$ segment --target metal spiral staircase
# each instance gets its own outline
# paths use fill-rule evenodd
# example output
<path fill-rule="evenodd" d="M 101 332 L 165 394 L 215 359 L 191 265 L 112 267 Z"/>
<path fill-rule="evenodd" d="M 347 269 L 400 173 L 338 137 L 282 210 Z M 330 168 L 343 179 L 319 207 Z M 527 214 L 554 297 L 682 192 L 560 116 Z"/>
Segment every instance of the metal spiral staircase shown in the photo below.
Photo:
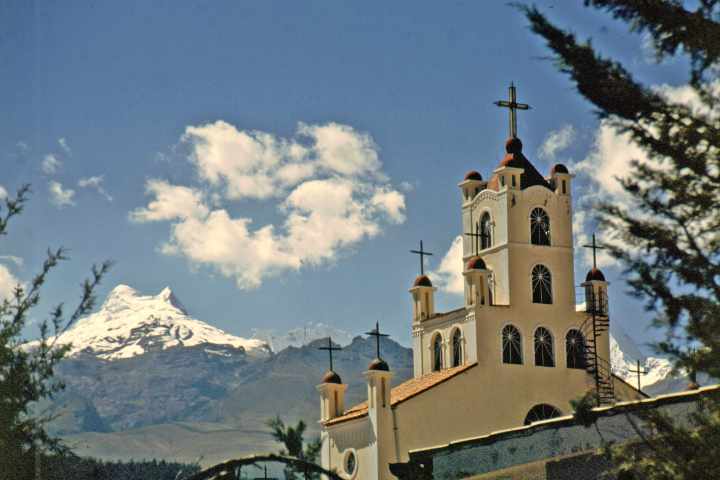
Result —
<path fill-rule="evenodd" d="M 601 334 L 609 330 L 609 321 L 607 303 L 607 297 L 601 294 L 597 296 L 590 287 L 586 293 L 586 310 L 588 317 L 580 328 L 585 344 L 584 348 L 585 370 L 594 377 L 599 405 L 610 405 L 615 402 L 614 381 L 610 362 L 597 354 L 597 341 Z"/>

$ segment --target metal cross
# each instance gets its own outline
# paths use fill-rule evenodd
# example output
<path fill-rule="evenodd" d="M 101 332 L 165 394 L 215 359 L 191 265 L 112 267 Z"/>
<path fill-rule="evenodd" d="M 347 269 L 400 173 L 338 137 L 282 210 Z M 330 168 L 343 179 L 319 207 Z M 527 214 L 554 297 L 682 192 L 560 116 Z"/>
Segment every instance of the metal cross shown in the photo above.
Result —
<path fill-rule="evenodd" d="M 473 254 L 476 255 L 478 254 L 480 248 L 479 247 L 478 239 L 484 240 L 490 236 L 480 228 L 479 224 L 476 224 L 475 229 L 475 233 L 465 233 L 465 235 L 469 236 L 474 239 L 474 250 Z"/>
<path fill-rule="evenodd" d="M 508 108 L 510 112 L 509 118 L 510 138 L 517 138 L 517 129 L 516 110 L 527 110 L 531 108 L 528 104 L 518 103 L 516 100 L 516 88 L 512 82 L 509 88 L 509 101 L 502 100 L 494 102 L 495 106 Z"/>
<path fill-rule="evenodd" d="M 339 351 L 343 349 L 340 347 L 333 346 L 331 339 L 331 337 L 328 337 L 328 346 L 326 347 L 319 347 L 318 350 L 324 350 L 328 351 L 329 357 L 330 372 L 331 371 L 333 371 L 333 351 Z"/>
<path fill-rule="evenodd" d="M 423 250 L 423 243 L 421 239 L 420 244 L 420 250 L 410 250 L 411 253 L 418 254 L 420 257 L 420 269 L 421 275 L 424 275 L 424 256 L 431 256 L 434 254 Z"/>
<path fill-rule="evenodd" d="M 381 333 L 379 327 L 379 322 L 376 322 L 376 326 L 375 329 L 369 332 L 366 332 L 366 335 L 372 336 L 376 337 L 376 350 L 377 358 L 380 359 L 380 338 L 383 337 L 390 337 L 388 336 L 390 335 Z"/>
<path fill-rule="evenodd" d="M 592 239 L 592 244 L 584 245 L 582 246 L 586 248 L 591 248 L 593 251 L 593 269 L 597 269 L 596 255 L 596 251 L 600 249 L 605 249 L 605 247 L 600 245 L 596 245 L 596 238 L 594 233 L 593 232 Z"/>
<path fill-rule="evenodd" d="M 637 375 L 638 391 L 641 391 L 641 375 L 645 375 L 649 373 L 649 370 L 646 368 L 641 369 L 640 366 L 640 362 L 638 359 L 636 362 L 637 367 L 635 370 L 629 369 L 628 372 L 631 373 L 636 373 Z"/>

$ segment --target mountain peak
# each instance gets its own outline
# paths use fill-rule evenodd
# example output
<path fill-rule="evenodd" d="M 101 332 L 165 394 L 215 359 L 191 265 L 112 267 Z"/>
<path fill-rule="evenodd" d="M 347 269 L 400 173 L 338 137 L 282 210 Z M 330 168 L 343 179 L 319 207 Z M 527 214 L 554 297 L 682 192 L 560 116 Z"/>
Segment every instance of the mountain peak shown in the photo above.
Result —
<path fill-rule="evenodd" d="M 270 350 L 266 342 L 255 339 L 247 339 L 229 334 L 200 320 L 190 317 L 169 286 L 164 288 L 157 296 L 143 295 L 128 285 L 121 284 L 113 288 L 98 311 L 81 319 L 57 340 L 62 344 L 71 344 L 71 356 L 80 352 L 87 352 L 108 360 L 132 357 L 150 351 L 182 346 L 208 345 L 214 348 L 224 347 L 241 348 L 251 356 L 266 356 Z"/>
<path fill-rule="evenodd" d="M 112 289 L 108 295 L 108 297 L 115 296 L 115 297 L 120 296 L 137 296 L 138 294 L 137 290 L 125 284 L 119 284 Z"/>
<path fill-rule="evenodd" d="M 180 310 L 182 313 L 187 314 L 187 311 L 183 305 L 176 296 L 170 287 L 166 286 L 156 297 L 162 301 Z"/>

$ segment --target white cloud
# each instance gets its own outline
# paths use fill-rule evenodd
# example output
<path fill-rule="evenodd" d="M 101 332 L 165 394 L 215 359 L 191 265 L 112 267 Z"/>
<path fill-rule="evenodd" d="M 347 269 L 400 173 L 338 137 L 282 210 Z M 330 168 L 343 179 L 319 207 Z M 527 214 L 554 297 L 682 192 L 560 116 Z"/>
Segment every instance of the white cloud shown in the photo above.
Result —
<path fill-rule="evenodd" d="M 64 137 L 62 137 L 58 139 L 58 143 L 61 148 L 67 155 L 71 155 L 72 153 L 67 141 Z"/>
<path fill-rule="evenodd" d="M 333 172 L 347 176 L 380 175 L 381 164 L 378 157 L 377 146 L 369 135 L 358 132 L 351 127 L 332 122 L 324 125 L 312 125 L 300 124 L 299 133 L 310 138 L 314 141 L 314 148 L 319 165 Z"/>
<path fill-rule="evenodd" d="M 0 301 L 8 299 L 12 296 L 14 289 L 17 285 L 21 283 L 12 273 L 5 265 L 0 264 Z"/>
<path fill-rule="evenodd" d="M 265 199 L 282 196 L 291 188 L 301 182 L 322 175 L 335 175 L 350 178 L 370 178 L 380 181 L 386 181 L 377 152 L 377 147 L 371 137 L 348 126 L 332 122 L 321 125 L 299 124 L 295 136 L 287 139 L 263 132 L 251 130 L 240 130 L 222 120 L 203 125 L 187 127 L 181 140 L 191 147 L 191 161 L 197 169 L 199 177 L 214 187 L 222 186 L 228 199 L 241 199 L 246 198 Z"/>
<path fill-rule="evenodd" d="M 102 185 L 104 180 L 104 176 L 100 175 L 101 176 L 93 176 L 79 179 L 78 183 L 78 187 L 83 188 L 91 188 L 95 190 L 107 200 L 112 201 L 113 199 L 111 195 L 109 195 Z"/>
<path fill-rule="evenodd" d="M 203 184 L 197 188 L 172 185 L 160 180 L 149 180 L 146 192 L 154 198 L 146 208 L 139 208 L 129 214 L 132 221 L 172 221 L 170 239 L 161 248 L 162 253 L 183 256 L 194 266 L 205 266 L 235 280 L 240 289 L 257 288 L 266 279 L 307 266 L 317 266 L 336 261 L 343 251 L 379 234 L 386 223 L 402 223 L 405 219 L 405 196 L 390 185 L 381 169 L 377 148 L 369 135 L 356 131 L 351 127 L 334 123 L 311 125 L 299 124 L 295 137 L 284 138 L 260 131 L 243 131 L 223 121 L 187 127 L 181 140 L 190 146 L 190 160 Z M 231 216 L 227 207 L 244 199 L 264 200 L 274 205 L 282 219 L 274 224 L 253 226 L 253 219 L 245 215 Z"/>
<path fill-rule="evenodd" d="M 54 154 L 47 154 L 44 158 L 41 165 L 42 170 L 45 174 L 50 175 L 55 174 L 60 167 L 61 167 L 62 163 Z"/>
<path fill-rule="evenodd" d="M 440 290 L 452 294 L 463 295 L 464 291 L 464 278 L 462 274 L 463 266 L 462 255 L 463 257 L 463 249 L 462 236 L 458 235 L 453 241 L 449 249 L 441 261 L 437 269 L 429 273 L 432 280 Z"/>
<path fill-rule="evenodd" d="M 181 219 L 206 217 L 209 212 L 203 201 L 201 193 L 197 190 L 183 186 L 172 185 L 162 180 L 153 179 L 146 182 L 146 193 L 154 196 L 155 200 L 151 201 L 146 208 L 138 208 L 129 213 L 130 220 L 140 223 L 155 221 L 164 221 Z"/>
<path fill-rule="evenodd" d="M 405 209 L 405 197 L 399 191 L 384 187 L 376 190 L 370 200 L 371 204 L 387 215 L 392 222 L 399 224 L 405 222 L 405 217 L 404 213 Z"/>
<path fill-rule="evenodd" d="M 0 186 L 0 200 L 4 200 L 8 195 L 7 191 L 1 184 Z"/>
<path fill-rule="evenodd" d="M 50 181 L 48 189 L 49 190 L 51 203 L 52 203 L 59 208 L 75 205 L 73 198 L 75 194 L 75 191 L 71 189 L 64 189 L 61 183 L 56 181 Z"/>
<path fill-rule="evenodd" d="M 545 159 L 550 160 L 555 159 L 556 155 L 568 147 L 574 139 L 576 135 L 576 131 L 572 125 L 567 124 L 557 130 L 552 131 L 548 134 L 539 149 L 539 157 Z"/>

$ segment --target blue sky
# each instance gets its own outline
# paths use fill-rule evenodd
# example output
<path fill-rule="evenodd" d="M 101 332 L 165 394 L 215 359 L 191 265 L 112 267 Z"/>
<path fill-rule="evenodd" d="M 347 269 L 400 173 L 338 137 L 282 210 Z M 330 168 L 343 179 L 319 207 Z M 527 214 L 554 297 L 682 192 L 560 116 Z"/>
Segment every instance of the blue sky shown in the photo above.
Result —
<path fill-rule="evenodd" d="M 434 254 L 427 267 L 436 271 L 460 230 L 458 182 L 469 168 L 487 175 L 502 157 L 507 130 L 506 114 L 491 103 L 505 97 L 510 80 L 517 84 L 519 98 L 534 108 L 519 114 L 519 132 L 526 154 L 543 173 L 557 160 L 577 167 L 577 211 L 589 218 L 590 197 L 613 194 L 612 175 L 622 175 L 633 149 L 597 121 L 592 108 L 546 58 L 549 52 L 529 30 L 523 17 L 504 2 L 90 2 L 17 2 L 0 5 L 0 103 L 0 185 L 9 192 L 28 181 L 34 190 L 29 205 L 0 246 L 4 271 L 25 282 L 38 269 L 47 246 L 66 246 L 73 257 L 53 274 L 38 312 L 48 311 L 52 303 L 77 298 L 78 285 L 92 262 L 110 258 L 117 263 L 99 291 L 101 298 L 119 282 L 153 295 L 169 284 L 193 315 L 237 335 L 249 335 L 252 328 L 283 330 L 318 321 L 356 333 L 367 331 L 377 319 L 400 342 L 409 343 L 410 305 L 407 289 L 417 273 L 417 259 L 408 253 L 421 239 Z M 604 52 L 625 62 L 642 81 L 674 91 L 686 82 L 683 59 L 655 66 L 640 36 L 628 33 L 625 26 L 573 2 L 537 2 L 552 19 L 591 39 Z M 639 342 L 649 341 L 648 318 L 637 300 L 627 297 L 617 267 L 603 266 L 611 283 L 613 319 Z M 262 149 L 265 163 L 248 175 L 231 164 L 242 143 Z M 223 238 L 242 242 L 211 259 L 199 249 Z M 452 293 L 440 292 L 439 308 L 455 308 L 462 300 Z M 221 210 L 227 214 L 214 230 L 208 226 L 206 213 Z M 351 212 L 333 207 L 349 194 L 358 207 Z M 578 255 L 576 284 L 587 269 L 584 255 Z M 295 169 L 291 180 L 278 180 L 281 166 Z M 164 191 L 169 202 L 150 205 Z M 589 232 L 592 222 L 578 222 Z"/>

